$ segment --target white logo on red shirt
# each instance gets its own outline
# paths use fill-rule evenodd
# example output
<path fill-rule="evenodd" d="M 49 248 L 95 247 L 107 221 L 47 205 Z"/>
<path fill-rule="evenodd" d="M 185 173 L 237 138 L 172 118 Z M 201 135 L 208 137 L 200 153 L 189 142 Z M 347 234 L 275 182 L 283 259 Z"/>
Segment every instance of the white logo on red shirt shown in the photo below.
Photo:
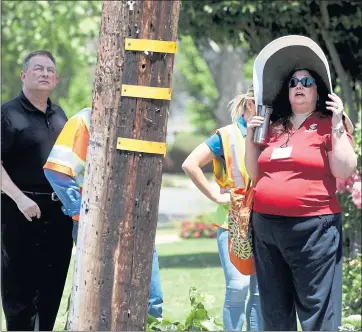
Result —
<path fill-rule="evenodd" d="M 313 124 L 311 124 L 308 130 L 305 130 L 305 132 L 312 132 L 317 130 L 317 124 L 315 123 Z"/>

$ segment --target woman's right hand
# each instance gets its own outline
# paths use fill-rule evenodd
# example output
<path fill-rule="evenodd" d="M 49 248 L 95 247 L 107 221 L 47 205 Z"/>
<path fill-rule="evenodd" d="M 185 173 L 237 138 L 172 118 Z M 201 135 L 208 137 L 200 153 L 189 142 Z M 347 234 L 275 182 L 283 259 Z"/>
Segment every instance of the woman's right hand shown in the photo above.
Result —
<path fill-rule="evenodd" d="M 264 117 L 258 116 L 252 116 L 247 123 L 247 129 L 251 130 L 258 127 L 262 125 L 264 121 Z"/>

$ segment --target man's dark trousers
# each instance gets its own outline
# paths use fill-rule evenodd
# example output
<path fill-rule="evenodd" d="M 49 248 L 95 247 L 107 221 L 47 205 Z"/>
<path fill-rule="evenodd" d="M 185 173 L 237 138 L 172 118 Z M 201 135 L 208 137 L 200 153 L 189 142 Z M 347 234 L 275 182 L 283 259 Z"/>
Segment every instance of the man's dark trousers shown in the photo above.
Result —
<path fill-rule="evenodd" d="M 18 209 L 14 201 L 4 194 L 1 194 L 1 220 L 2 224 L 1 231 L 1 260 L 2 264 L 1 279 L 1 289 L 3 308 L 7 323 L 7 329 L 21 331 L 34 330 L 36 315 L 39 319 L 39 330 L 52 330 L 55 322 L 61 299 L 71 257 L 72 245 L 72 220 L 61 212 L 61 203 L 52 201 L 50 195 L 28 195 L 31 199 L 37 203 L 41 211 L 41 219 L 33 218 L 32 222 L 28 221 Z"/>

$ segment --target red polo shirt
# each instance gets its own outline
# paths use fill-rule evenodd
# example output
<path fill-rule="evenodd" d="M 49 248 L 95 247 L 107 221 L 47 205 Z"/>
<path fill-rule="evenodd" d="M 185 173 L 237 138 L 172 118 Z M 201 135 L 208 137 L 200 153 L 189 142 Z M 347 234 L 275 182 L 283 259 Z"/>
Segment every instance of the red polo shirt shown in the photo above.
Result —
<path fill-rule="evenodd" d="M 336 190 L 336 180 L 330 170 L 327 153 L 332 150 L 331 133 L 331 118 L 313 114 L 304 123 L 289 139 L 288 147 L 292 147 L 290 157 L 279 159 L 271 159 L 273 148 L 279 148 L 288 138 L 288 133 L 278 134 L 271 129 L 268 143 L 259 158 L 258 163 L 261 177 L 256 186 L 253 210 L 260 213 L 296 217 L 341 213 L 341 208 L 335 194 Z M 353 143 L 351 135 L 347 133 L 352 145 Z M 290 132 L 294 131 L 291 125 Z"/>

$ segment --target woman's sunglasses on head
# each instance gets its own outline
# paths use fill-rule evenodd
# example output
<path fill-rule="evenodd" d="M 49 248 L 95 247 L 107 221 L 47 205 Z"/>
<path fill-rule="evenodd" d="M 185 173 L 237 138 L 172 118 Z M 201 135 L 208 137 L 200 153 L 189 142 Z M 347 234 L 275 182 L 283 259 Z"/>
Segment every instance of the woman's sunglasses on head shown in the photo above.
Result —
<path fill-rule="evenodd" d="M 301 83 L 303 87 L 308 88 L 312 86 L 315 81 L 312 77 L 304 77 L 300 79 L 293 77 L 289 82 L 289 88 L 294 88 L 298 85 L 299 81 Z"/>

